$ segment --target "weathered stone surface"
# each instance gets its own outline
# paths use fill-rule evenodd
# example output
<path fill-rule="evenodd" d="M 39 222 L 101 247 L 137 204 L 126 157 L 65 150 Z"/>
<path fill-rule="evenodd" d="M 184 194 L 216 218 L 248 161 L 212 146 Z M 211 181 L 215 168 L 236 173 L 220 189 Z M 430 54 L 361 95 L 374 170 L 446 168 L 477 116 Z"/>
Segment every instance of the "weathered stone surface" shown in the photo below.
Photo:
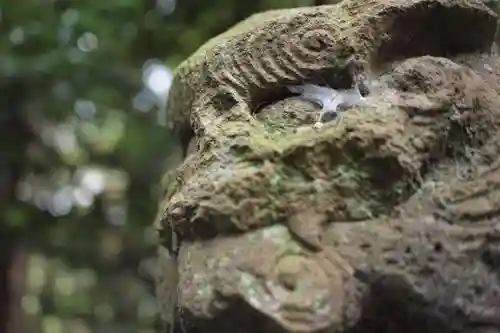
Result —
<path fill-rule="evenodd" d="M 170 121 L 182 144 L 186 157 L 182 164 L 166 176 L 166 190 L 156 223 L 162 240 L 159 253 L 161 268 L 157 291 L 164 320 L 177 332 L 340 332 L 363 333 L 412 332 L 500 332 L 500 59 L 491 52 L 497 17 L 479 1 L 451 0 L 350 1 L 331 6 L 291 9 L 257 14 L 205 45 L 177 69 L 169 103 Z M 302 83 L 327 84 L 336 89 L 369 82 L 365 105 L 352 107 L 320 128 L 312 126 L 319 107 L 286 93 L 285 85 Z"/>

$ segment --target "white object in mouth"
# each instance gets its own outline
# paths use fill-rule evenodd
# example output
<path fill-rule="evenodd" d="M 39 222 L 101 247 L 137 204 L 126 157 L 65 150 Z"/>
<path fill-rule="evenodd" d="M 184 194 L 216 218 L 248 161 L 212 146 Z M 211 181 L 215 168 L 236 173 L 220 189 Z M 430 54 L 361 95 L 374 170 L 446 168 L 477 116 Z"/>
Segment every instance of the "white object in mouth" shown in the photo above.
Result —
<path fill-rule="evenodd" d="M 300 94 L 300 98 L 309 101 L 318 105 L 321 107 L 320 113 L 315 125 L 317 127 L 321 126 L 324 114 L 331 113 L 338 115 L 338 107 L 341 105 L 349 106 L 358 105 L 364 105 L 366 102 L 359 89 L 358 85 L 356 85 L 352 88 L 339 90 L 328 87 L 325 87 L 313 84 L 305 84 L 301 85 L 289 86 L 287 88 L 294 93 Z"/>

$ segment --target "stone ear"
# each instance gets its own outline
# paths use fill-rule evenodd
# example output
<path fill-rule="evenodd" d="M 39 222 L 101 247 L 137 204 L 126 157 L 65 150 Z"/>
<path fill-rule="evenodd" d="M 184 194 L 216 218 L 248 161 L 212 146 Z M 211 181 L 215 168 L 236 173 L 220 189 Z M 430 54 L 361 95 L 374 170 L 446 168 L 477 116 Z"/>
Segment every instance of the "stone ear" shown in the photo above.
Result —
<path fill-rule="evenodd" d="M 497 15 L 485 5 L 483 1 L 475 0 L 470 1 L 462 0 L 431 1 L 427 0 L 418 0 L 416 1 L 407 1 L 403 4 L 399 1 L 388 1 L 388 5 L 375 4 L 373 10 L 365 19 L 359 35 L 363 38 L 374 42 L 373 48 L 374 52 L 373 59 L 375 63 L 383 64 L 396 60 L 425 55 L 448 57 L 464 53 L 489 52 L 493 43 L 497 27 Z M 351 12 L 356 11 L 354 5 L 356 1 L 352 0 L 341 4 Z M 362 9 L 369 11 L 366 7 Z"/>

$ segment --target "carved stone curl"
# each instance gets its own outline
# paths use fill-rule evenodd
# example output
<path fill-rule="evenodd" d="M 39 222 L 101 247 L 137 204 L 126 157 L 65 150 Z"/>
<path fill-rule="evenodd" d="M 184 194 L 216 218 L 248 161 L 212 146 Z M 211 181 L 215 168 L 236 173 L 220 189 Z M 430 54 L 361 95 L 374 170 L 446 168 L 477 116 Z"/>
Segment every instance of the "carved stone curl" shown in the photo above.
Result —
<path fill-rule="evenodd" d="M 254 15 L 201 47 L 177 69 L 169 100 L 170 123 L 182 146 L 183 163 L 165 177 L 166 189 L 156 223 L 160 236 L 158 294 L 162 316 L 175 332 L 339 332 L 362 333 L 412 332 L 500 332 L 500 61 L 492 50 L 497 17 L 478 0 L 346 0 L 337 5 L 272 11 Z M 335 93 L 358 87 L 363 103 L 347 106 L 339 116 L 318 127 L 312 126 L 320 107 L 291 94 L 286 86 L 306 84 L 329 86 Z"/>

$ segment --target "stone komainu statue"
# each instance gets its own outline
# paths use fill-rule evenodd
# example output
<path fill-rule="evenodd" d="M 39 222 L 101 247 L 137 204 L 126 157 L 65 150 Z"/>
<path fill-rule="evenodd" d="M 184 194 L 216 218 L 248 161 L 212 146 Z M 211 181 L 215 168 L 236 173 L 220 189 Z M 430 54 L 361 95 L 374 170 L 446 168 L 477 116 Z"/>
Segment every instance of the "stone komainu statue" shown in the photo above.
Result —
<path fill-rule="evenodd" d="M 166 175 L 166 188 L 156 223 L 160 237 L 157 293 L 163 319 L 174 332 L 258 332 L 443 333 L 454 332 L 473 333 L 500 332 L 500 62 L 492 47 L 498 19 L 480 0 L 346 0 L 336 5 L 268 11 L 251 17 L 208 42 L 178 67 L 169 97 L 169 122 L 182 147 L 182 164 Z"/>

